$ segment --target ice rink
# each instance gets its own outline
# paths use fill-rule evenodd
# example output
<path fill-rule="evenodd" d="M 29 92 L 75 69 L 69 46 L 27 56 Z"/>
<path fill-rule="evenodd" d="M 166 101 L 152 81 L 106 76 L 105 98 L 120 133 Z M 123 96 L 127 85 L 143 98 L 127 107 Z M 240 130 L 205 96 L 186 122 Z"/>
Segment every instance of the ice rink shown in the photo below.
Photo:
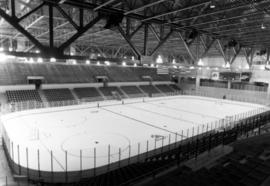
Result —
<path fill-rule="evenodd" d="M 190 96 L 174 96 L 172 97 L 131 99 L 122 101 L 108 101 L 99 103 L 92 103 L 81 105 L 42 109 L 18 112 L 2 116 L 2 121 L 5 141 L 11 158 L 19 165 L 32 169 L 46 171 L 74 171 L 90 169 L 94 167 L 98 167 L 139 154 L 168 144 L 211 129 L 219 127 L 224 124 L 229 120 L 245 117 L 246 113 L 252 114 L 256 112 L 262 105 L 225 100 L 219 100 L 210 98 Z"/>

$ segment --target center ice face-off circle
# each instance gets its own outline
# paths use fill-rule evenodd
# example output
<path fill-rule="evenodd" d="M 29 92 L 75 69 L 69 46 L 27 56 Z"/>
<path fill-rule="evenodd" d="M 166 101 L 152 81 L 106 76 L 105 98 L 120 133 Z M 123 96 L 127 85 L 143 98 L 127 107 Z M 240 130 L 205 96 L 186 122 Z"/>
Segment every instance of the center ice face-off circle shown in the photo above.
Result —
<path fill-rule="evenodd" d="M 119 153 L 119 149 L 120 147 L 122 152 L 123 152 L 128 150 L 130 143 L 130 139 L 125 136 L 120 134 L 112 133 L 101 133 L 97 134 L 89 133 L 79 133 L 77 134 L 72 136 L 64 140 L 61 146 L 62 150 L 67 152 L 70 155 L 75 157 L 79 157 L 81 152 L 79 151 L 82 151 L 82 157 L 85 158 L 93 158 L 94 156 L 93 151 L 95 147 L 96 149 L 96 157 L 99 158 L 107 157 L 109 147 L 110 149 L 110 155 L 114 155 Z"/>

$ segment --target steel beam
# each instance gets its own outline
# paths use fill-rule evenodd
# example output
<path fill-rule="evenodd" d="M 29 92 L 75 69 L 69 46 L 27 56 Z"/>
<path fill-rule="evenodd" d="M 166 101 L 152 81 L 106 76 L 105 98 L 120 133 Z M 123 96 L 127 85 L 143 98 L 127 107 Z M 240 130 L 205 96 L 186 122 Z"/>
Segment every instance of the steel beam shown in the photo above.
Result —
<path fill-rule="evenodd" d="M 173 32 L 173 30 L 170 30 L 170 31 L 159 43 L 153 50 L 150 55 L 151 56 L 158 51 L 169 38 L 172 34 Z"/>
<path fill-rule="evenodd" d="M 63 52 L 66 48 L 81 36 L 91 28 L 98 22 L 100 21 L 102 17 L 101 16 L 97 16 L 97 17 L 92 20 L 92 21 L 82 28 L 79 29 L 76 34 L 75 34 L 59 47 L 59 50 Z"/>
<path fill-rule="evenodd" d="M 239 54 L 242 48 L 240 45 L 237 50 L 234 46 L 233 48 L 234 54 L 232 58 L 230 60 L 230 64 L 234 64 L 232 63 L 234 62 L 236 58 Z"/>
<path fill-rule="evenodd" d="M 177 32 L 178 35 L 181 40 L 184 44 L 185 48 L 186 49 L 188 53 L 190 58 L 192 59 L 193 63 L 195 63 L 195 58 L 190 49 L 188 45 L 180 32 Z"/>
<path fill-rule="evenodd" d="M 44 2 L 42 3 L 38 6 L 33 9 L 24 15 L 19 18 L 18 19 L 19 23 L 21 21 L 35 12 L 44 6 L 45 3 Z"/>
<path fill-rule="evenodd" d="M 144 29 L 144 42 L 143 55 L 146 56 L 147 54 L 147 50 L 148 36 L 148 24 L 145 24 Z"/>
<path fill-rule="evenodd" d="M 216 40 L 217 39 L 212 39 L 210 43 L 208 45 L 204 43 L 206 42 L 203 41 L 203 38 L 200 37 L 204 47 L 204 52 L 200 57 L 200 58 L 204 58 L 212 46 L 213 44 Z"/>
<path fill-rule="evenodd" d="M 117 26 L 118 30 L 122 36 L 124 38 L 131 48 L 133 52 L 137 57 L 137 59 L 140 59 L 141 55 L 141 54 L 138 49 L 134 46 L 129 37 L 128 38 L 126 34 L 125 33 L 125 32 L 120 25 Z"/>
<path fill-rule="evenodd" d="M 15 0 L 10 0 L 11 6 L 11 15 L 14 19 L 16 16 L 16 11 Z"/>
<path fill-rule="evenodd" d="M 45 47 L 34 37 L 27 31 L 18 23 L 18 19 L 14 17 L 12 17 L 7 14 L 6 14 L 4 10 L 0 9 L 0 16 L 7 22 L 11 25 L 21 33 L 27 38 L 34 44 L 35 44 L 37 48 L 41 51 L 45 51 L 44 50 Z"/>
<path fill-rule="evenodd" d="M 204 22 L 191 25 L 183 26 L 178 26 L 177 28 L 181 29 L 186 28 L 195 28 L 195 27 L 199 29 L 197 26 L 205 25 L 219 22 L 227 21 L 240 18 L 246 17 L 260 15 L 264 13 L 260 12 L 256 12 L 254 13 L 249 13 L 241 15 L 229 17 L 228 18 L 224 18 L 211 21 L 208 21 Z"/>
<path fill-rule="evenodd" d="M 77 30 L 79 29 L 79 27 L 73 20 L 60 6 L 56 5 L 55 8 L 60 12 L 62 16 L 66 18 L 73 27 Z M 81 24 L 81 19 L 80 22 Z"/>
<path fill-rule="evenodd" d="M 152 24 L 149 24 L 149 28 L 159 42 L 160 42 L 161 38 L 160 40 L 160 37 L 156 31 Z"/>
<path fill-rule="evenodd" d="M 117 0 L 108 0 L 108 1 L 104 3 L 99 5 L 95 8 L 94 7 L 94 11 L 96 11 L 102 8 L 103 7 L 104 7 L 114 2 L 115 1 Z"/>
<path fill-rule="evenodd" d="M 214 15 L 230 11 L 239 9 L 247 7 L 250 7 L 250 4 L 243 4 L 245 5 L 241 5 L 239 6 L 226 9 L 220 10 L 213 12 L 200 15 L 198 15 L 190 17 L 179 19 L 169 22 L 171 23 L 168 24 L 172 23 L 176 23 L 189 20 L 191 19 L 204 17 L 212 15 Z M 269 1 L 268 0 L 264 0 L 264 1 L 256 3 L 256 5 L 260 5 L 262 4 L 269 3 Z"/>
<path fill-rule="evenodd" d="M 218 49 L 219 51 L 222 55 L 224 59 L 226 65 L 227 62 L 229 62 L 225 54 L 225 51 L 222 45 L 220 40 L 218 38 L 217 40 L 218 46 L 219 48 Z"/>
<path fill-rule="evenodd" d="M 168 12 L 160 14 L 150 17 L 147 18 L 142 20 L 143 21 L 147 21 L 158 18 L 163 16 L 167 16 L 168 15 L 177 13 L 191 9 L 202 6 L 203 5 L 208 4 L 212 1 L 207 1 L 205 2 L 193 5 L 183 8 L 182 8 Z"/>
<path fill-rule="evenodd" d="M 50 49 L 53 49 L 54 47 L 54 31 L 53 26 L 54 26 L 53 11 L 53 6 L 50 4 L 48 5 L 49 9 L 49 43 Z"/>
<path fill-rule="evenodd" d="M 141 28 L 142 28 L 144 24 L 142 23 L 129 35 L 127 35 L 130 40 Z"/>
<path fill-rule="evenodd" d="M 129 14 L 138 12 L 143 10 L 149 7 L 151 7 L 157 4 L 159 4 L 166 1 L 170 1 L 168 0 L 159 0 L 155 1 L 151 3 L 147 4 L 135 9 L 125 12 L 124 15 L 128 15 Z"/>
<path fill-rule="evenodd" d="M 84 25 L 84 9 L 79 9 L 79 13 L 80 27 L 82 28 Z"/>

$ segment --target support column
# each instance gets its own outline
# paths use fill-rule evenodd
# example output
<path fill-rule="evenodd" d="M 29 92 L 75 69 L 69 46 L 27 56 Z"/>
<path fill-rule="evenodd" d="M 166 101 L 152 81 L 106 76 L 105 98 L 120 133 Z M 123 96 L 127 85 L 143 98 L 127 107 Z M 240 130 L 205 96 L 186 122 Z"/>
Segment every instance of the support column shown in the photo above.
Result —
<path fill-rule="evenodd" d="M 198 76 L 196 76 L 196 89 L 197 91 L 200 87 L 200 77 Z"/>
<path fill-rule="evenodd" d="M 231 88 L 231 83 L 232 83 L 230 79 L 228 82 L 228 90 L 232 89 Z"/>
<path fill-rule="evenodd" d="M 268 81 L 267 96 L 267 98 L 270 98 L 270 81 Z"/>

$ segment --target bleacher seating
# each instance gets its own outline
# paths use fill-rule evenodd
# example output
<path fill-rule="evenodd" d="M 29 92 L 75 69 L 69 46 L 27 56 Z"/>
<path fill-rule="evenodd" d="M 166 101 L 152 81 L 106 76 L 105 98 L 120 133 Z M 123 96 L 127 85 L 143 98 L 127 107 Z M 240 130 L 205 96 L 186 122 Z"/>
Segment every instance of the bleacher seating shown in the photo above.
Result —
<path fill-rule="evenodd" d="M 130 97 L 135 97 L 144 96 L 144 93 L 142 92 L 141 91 L 137 86 L 121 86 L 120 88 Z"/>
<path fill-rule="evenodd" d="M 64 89 L 47 89 L 43 90 L 45 96 L 48 102 L 65 101 L 75 100 L 74 99 L 74 98 L 70 90 L 66 88 Z"/>
<path fill-rule="evenodd" d="M 42 102 L 41 98 L 37 90 L 15 90 L 13 91 L 6 91 L 7 98 L 8 102 L 27 102 L 31 101 Z"/>
<path fill-rule="evenodd" d="M 138 86 L 146 93 L 149 94 L 159 94 L 160 92 L 152 85 L 142 85 Z"/>
<path fill-rule="evenodd" d="M 102 93 L 107 99 L 113 99 L 113 92 L 117 92 L 123 99 L 125 97 L 121 91 L 120 91 L 118 87 L 110 86 L 112 87 L 100 87 L 99 89 Z"/>
<path fill-rule="evenodd" d="M 27 84 L 27 76 L 44 76 L 44 83 L 50 84 L 65 83 L 92 83 L 96 81 L 95 78 L 97 76 L 107 76 L 110 82 L 128 82 L 149 81 L 141 77 L 146 76 L 151 76 L 154 81 L 170 81 L 170 75 L 158 75 L 156 68 L 138 67 L 132 67 L 110 66 L 79 65 L 74 65 L 55 63 L 47 63 L 37 64 L 13 62 L 14 63 L 0 63 L 0 85 L 8 85 L 23 84 Z"/>
<path fill-rule="evenodd" d="M 158 89 L 164 93 L 170 93 L 174 92 L 174 89 L 169 86 L 170 85 L 164 84 L 158 84 L 160 85 L 155 85 Z"/>
<path fill-rule="evenodd" d="M 103 100 L 102 96 L 99 93 L 96 88 L 92 87 L 89 87 L 85 88 L 74 88 L 74 92 L 75 92 L 79 99 L 87 99 L 91 100 L 91 99 L 96 101 Z"/>
<path fill-rule="evenodd" d="M 181 91 L 181 90 L 178 86 L 174 84 L 170 84 L 169 86 L 176 91 Z"/>

